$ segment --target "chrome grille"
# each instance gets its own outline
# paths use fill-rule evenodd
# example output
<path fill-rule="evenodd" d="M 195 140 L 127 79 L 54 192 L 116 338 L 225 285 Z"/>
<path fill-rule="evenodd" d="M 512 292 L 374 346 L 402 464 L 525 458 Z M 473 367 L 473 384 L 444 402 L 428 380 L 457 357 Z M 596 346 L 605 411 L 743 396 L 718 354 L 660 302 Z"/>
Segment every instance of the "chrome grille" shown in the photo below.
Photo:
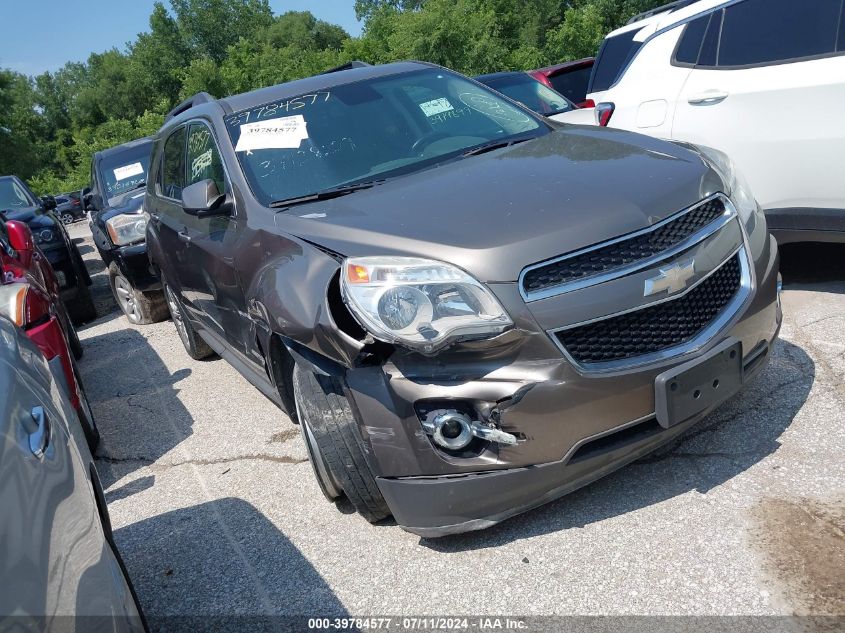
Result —
<path fill-rule="evenodd" d="M 546 262 L 528 267 L 522 274 L 520 280 L 523 296 L 528 300 L 534 300 L 566 291 L 567 287 L 600 282 L 598 278 L 610 274 L 619 276 L 665 258 L 699 240 L 723 226 L 715 222 L 721 218 L 725 223 L 730 219 L 732 211 L 727 207 L 725 198 L 719 194 L 702 201 L 647 229 Z"/>
<path fill-rule="evenodd" d="M 706 278 L 683 295 L 633 311 L 558 331 L 553 334 L 571 358 L 578 364 L 608 363 L 643 357 L 685 344 L 697 338 L 729 305 L 738 294 L 742 286 L 742 250 L 734 255 Z"/>

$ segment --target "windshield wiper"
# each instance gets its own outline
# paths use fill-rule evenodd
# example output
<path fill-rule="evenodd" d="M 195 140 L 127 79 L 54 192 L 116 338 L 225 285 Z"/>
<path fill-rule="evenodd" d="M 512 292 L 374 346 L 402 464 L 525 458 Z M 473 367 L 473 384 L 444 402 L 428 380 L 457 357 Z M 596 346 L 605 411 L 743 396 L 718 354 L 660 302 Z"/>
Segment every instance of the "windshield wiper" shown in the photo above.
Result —
<path fill-rule="evenodd" d="M 283 208 L 311 202 L 333 199 L 358 191 L 371 188 L 382 181 L 370 181 L 338 186 L 313 193 L 272 202 L 269 205 L 270 208 Z"/>
<path fill-rule="evenodd" d="M 531 140 L 532 136 L 528 138 L 515 139 L 495 141 L 472 148 L 463 153 L 462 156 L 465 157 L 475 156 L 502 148 L 508 147 L 525 141 Z"/>

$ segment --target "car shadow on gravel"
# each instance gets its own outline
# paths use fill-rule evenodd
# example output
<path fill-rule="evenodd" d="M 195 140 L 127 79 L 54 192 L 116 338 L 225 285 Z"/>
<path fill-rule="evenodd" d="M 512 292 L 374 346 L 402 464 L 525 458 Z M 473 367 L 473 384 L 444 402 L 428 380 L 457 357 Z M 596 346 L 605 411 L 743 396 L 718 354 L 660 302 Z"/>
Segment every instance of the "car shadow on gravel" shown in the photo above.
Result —
<path fill-rule="evenodd" d="M 238 498 L 226 498 L 164 513 L 116 530 L 114 534 L 152 631 L 306 631 L 309 617 L 348 617 L 348 612 L 325 581 L 295 545 L 252 505 Z"/>
<path fill-rule="evenodd" d="M 115 481 L 144 466 L 153 463 L 187 438 L 193 433 L 193 418 L 178 398 L 179 390 L 176 385 L 192 373 L 187 367 L 172 374 L 144 336 L 134 329 L 127 328 L 84 339 L 85 356 L 80 364 L 90 405 L 101 434 L 101 443 L 96 453 L 97 467 L 105 489 L 109 488 Z"/>
<path fill-rule="evenodd" d="M 434 550 L 446 553 L 489 548 L 535 536 L 587 525 L 644 508 L 693 491 L 703 494 L 757 465 L 780 448 L 779 439 L 807 399 L 815 379 L 815 364 L 803 349 L 781 339 L 774 347 L 769 365 L 751 384 L 670 445 L 574 493 L 485 530 L 436 539 L 421 539 L 420 544 Z"/>

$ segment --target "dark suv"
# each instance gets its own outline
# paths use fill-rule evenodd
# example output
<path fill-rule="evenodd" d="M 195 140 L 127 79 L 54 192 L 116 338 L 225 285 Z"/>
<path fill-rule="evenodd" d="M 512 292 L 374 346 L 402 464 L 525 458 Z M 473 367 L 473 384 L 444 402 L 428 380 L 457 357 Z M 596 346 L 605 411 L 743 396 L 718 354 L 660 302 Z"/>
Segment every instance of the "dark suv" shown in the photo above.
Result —
<path fill-rule="evenodd" d="M 77 248 L 69 236 L 63 224 L 55 214 L 56 202 L 52 196 L 46 196 L 41 199 L 37 198 L 23 181 L 15 176 L 1 176 L 0 181 L 0 214 L 7 220 L 17 220 L 26 223 L 31 230 L 36 243 L 47 258 L 55 272 L 59 283 L 61 297 L 74 324 L 80 324 L 97 318 L 96 310 L 90 291 L 91 279 Z"/>
<path fill-rule="evenodd" d="M 153 139 L 143 138 L 95 153 L 92 159 L 90 186 L 83 191 L 83 201 L 90 214 L 89 224 L 97 250 L 108 270 L 111 288 L 117 303 L 130 322 L 136 324 L 147 324 L 165 319 L 167 315 L 159 278 L 151 268 L 145 244 L 145 233 L 148 216 L 142 207 Z"/>
<path fill-rule="evenodd" d="M 189 354 L 196 359 L 217 352 L 298 421 L 321 489 L 331 500 L 344 494 L 371 522 L 393 514 L 400 525 L 417 534 L 433 536 L 485 527 L 584 485 L 679 436 L 763 369 L 780 325 L 777 249 L 758 206 L 722 154 L 616 130 L 554 124 L 476 82 L 438 66 L 408 62 L 334 72 L 216 101 L 203 94 L 177 108 L 156 137 L 146 195 L 148 252 L 160 270 L 173 320 Z"/>

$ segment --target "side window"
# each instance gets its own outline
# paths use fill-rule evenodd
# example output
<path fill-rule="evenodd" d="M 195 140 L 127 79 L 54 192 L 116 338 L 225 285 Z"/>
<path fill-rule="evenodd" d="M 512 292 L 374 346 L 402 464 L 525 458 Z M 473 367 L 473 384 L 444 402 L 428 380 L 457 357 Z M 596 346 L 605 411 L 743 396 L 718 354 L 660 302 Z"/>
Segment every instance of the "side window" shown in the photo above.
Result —
<path fill-rule="evenodd" d="M 707 28 L 713 14 L 707 14 L 689 22 L 685 27 L 677 45 L 673 61 L 679 65 L 695 65 L 698 61 L 699 55 Z"/>
<path fill-rule="evenodd" d="M 163 154 L 161 172 L 159 182 L 159 194 L 172 199 L 181 200 L 181 194 L 184 187 L 186 174 L 185 161 L 186 128 L 182 127 L 171 134 L 166 141 Z"/>
<path fill-rule="evenodd" d="M 566 73 L 551 77 L 550 82 L 555 90 L 565 96 L 571 101 L 578 103 L 585 99 L 592 66 L 589 66 Z"/>
<path fill-rule="evenodd" d="M 832 53 L 836 50 L 842 0 L 805 0 L 798 2 L 791 0 L 748 0 L 725 8 L 718 53 L 717 66 L 722 67 L 743 66 L 782 62 Z"/>
<path fill-rule="evenodd" d="M 228 192 L 223 165 L 213 136 L 208 126 L 201 123 L 192 123 L 188 130 L 188 150 L 187 155 L 188 177 L 187 183 L 188 185 L 208 179 L 215 181 L 219 192 L 224 193 Z"/>

